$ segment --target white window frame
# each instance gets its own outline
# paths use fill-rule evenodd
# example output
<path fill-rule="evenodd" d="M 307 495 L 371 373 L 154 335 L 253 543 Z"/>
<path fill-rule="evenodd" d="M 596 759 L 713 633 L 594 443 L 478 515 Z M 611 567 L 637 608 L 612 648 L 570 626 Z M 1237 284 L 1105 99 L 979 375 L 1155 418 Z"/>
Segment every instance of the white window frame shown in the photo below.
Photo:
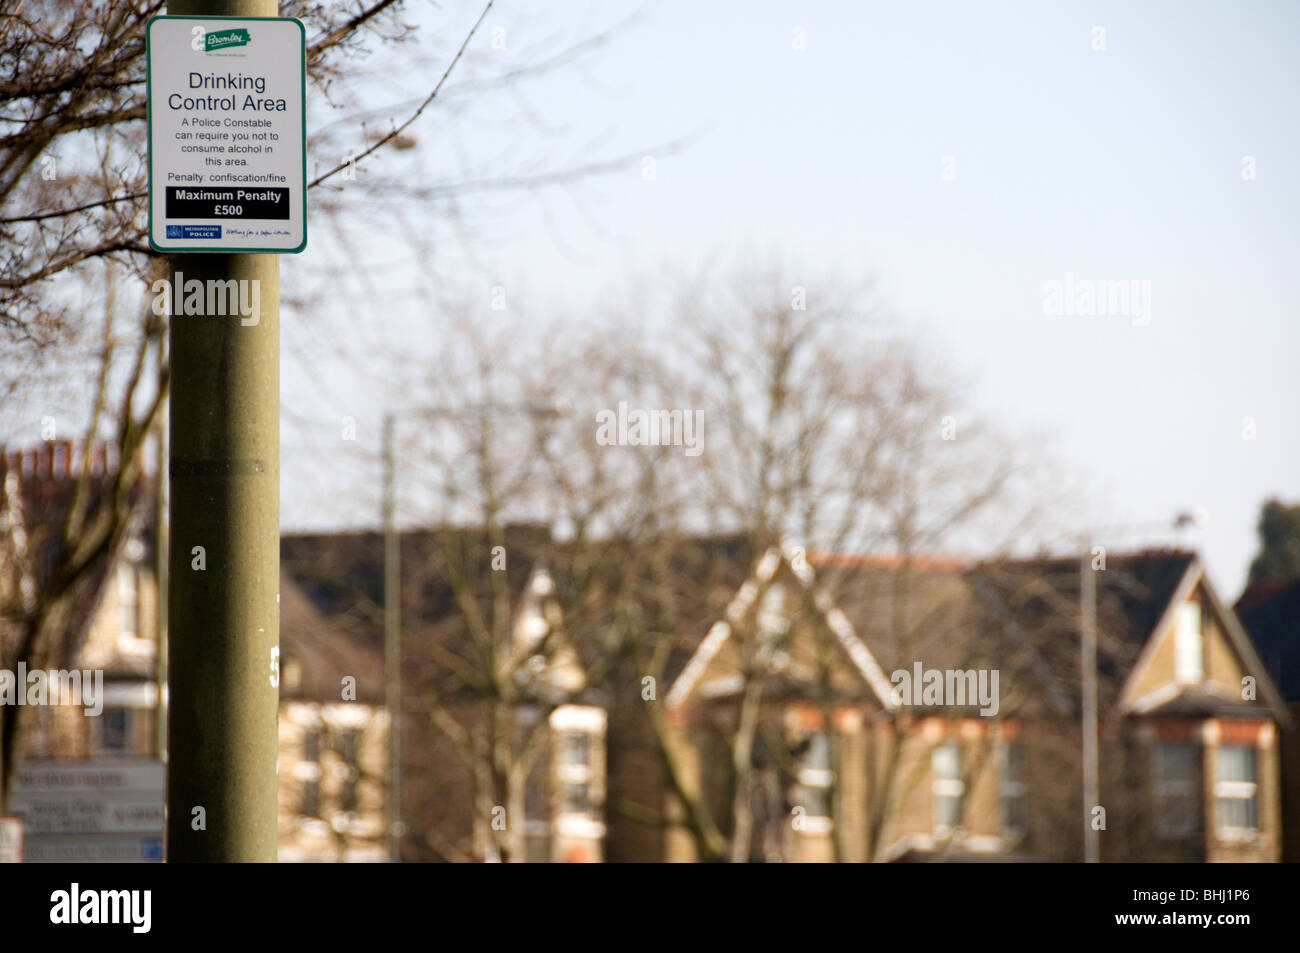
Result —
<path fill-rule="evenodd" d="M 124 548 L 124 558 L 118 564 L 116 570 L 119 608 L 118 650 L 124 654 L 138 656 L 150 656 L 156 653 L 155 640 L 141 634 L 141 590 L 142 574 L 139 561 L 135 554 L 144 548 L 134 539 Z"/>
<path fill-rule="evenodd" d="M 1174 639 L 1175 659 L 1175 680 L 1180 684 L 1198 684 L 1204 679 L 1204 626 L 1202 608 L 1199 602 L 1189 600 L 1178 607 L 1175 623 Z"/>
<path fill-rule="evenodd" d="M 937 746 L 931 755 L 932 789 L 935 837 L 945 839 L 961 829 L 962 800 L 965 793 L 965 784 L 961 777 L 961 745 L 955 740 L 948 740 Z M 956 760 L 957 778 L 949 778 L 939 777 L 939 761 L 949 749 L 953 752 Z M 957 799 L 957 822 L 951 825 L 942 823 L 940 819 L 941 814 L 940 803 Z"/>
<path fill-rule="evenodd" d="M 1258 833 L 1260 803 L 1259 792 L 1259 758 L 1258 749 L 1252 745 L 1222 745 L 1216 750 L 1215 773 L 1215 825 L 1219 838 L 1226 840 L 1252 840 Z M 1252 753 L 1251 763 L 1255 780 L 1251 781 L 1221 779 L 1223 752 L 1230 749 L 1241 749 Z M 1245 801 L 1254 801 L 1255 826 L 1250 827 L 1227 826 L 1221 822 L 1219 806 L 1222 800 Z"/>
<path fill-rule="evenodd" d="M 606 723 L 606 716 L 603 710 L 591 706 L 563 705 L 553 710 L 548 721 L 554 734 L 557 750 L 554 762 L 555 780 L 560 789 L 557 793 L 554 824 L 558 834 L 571 834 L 581 831 L 583 836 L 604 836 L 595 832 L 598 828 L 603 832 L 599 807 L 593 789 L 595 779 L 592 761 L 597 745 L 601 743 Z M 580 763 L 566 763 L 560 757 L 565 741 L 562 737 L 567 734 L 578 734 L 585 738 L 586 761 Z M 577 785 L 586 788 L 586 810 L 580 811 L 567 810 L 564 788 L 568 785 Z"/>
<path fill-rule="evenodd" d="M 815 731 L 808 737 L 808 746 L 800 756 L 796 775 L 799 788 L 798 797 L 805 810 L 802 830 L 807 833 L 826 834 L 833 829 L 833 816 L 832 791 L 834 776 L 831 766 L 831 736 L 826 731 Z M 806 807 L 815 800 L 808 795 L 814 790 L 821 792 L 816 800 L 826 805 L 826 813 L 813 814 Z M 825 767 L 811 763 L 813 754 L 818 744 L 818 737 L 825 748 Z"/>

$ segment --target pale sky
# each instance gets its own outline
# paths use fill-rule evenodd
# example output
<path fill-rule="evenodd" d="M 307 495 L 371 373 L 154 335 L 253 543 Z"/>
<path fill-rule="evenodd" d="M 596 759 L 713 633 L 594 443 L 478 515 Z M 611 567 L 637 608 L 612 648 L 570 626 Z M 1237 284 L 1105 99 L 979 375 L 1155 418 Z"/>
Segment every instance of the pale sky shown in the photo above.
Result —
<path fill-rule="evenodd" d="M 526 88 L 527 125 L 480 108 L 418 125 L 419 159 L 392 158 L 436 169 L 499 168 L 504 156 L 524 165 L 630 154 L 694 133 L 680 154 L 657 156 L 651 182 L 636 167 L 537 197 L 487 196 L 476 211 L 472 260 L 448 241 L 433 262 L 406 259 L 400 242 L 367 246 L 387 264 L 380 293 L 340 287 L 338 303 L 358 323 L 357 335 L 396 344 L 435 334 L 410 289 L 424 282 L 484 289 L 497 283 L 548 321 L 580 311 L 596 319 L 619 278 L 713 258 L 780 257 L 828 275 L 872 276 L 897 319 L 971 381 L 972 405 L 1010 432 L 1046 435 L 1061 462 L 1089 492 L 1087 522 L 1164 521 L 1183 508 L 1205 507 L 1208 523 L 1185 541 L 1200 547 L 1222 592 L 1235 600 L 1255 546 L 1254 521 L 1266 496 L 1300 499 L 1296 301 L 1300 82 L 1296 4 L 1254 2 L 1008 3 L 665 2 L 573 4 L 543 17 L 532 5 L 504 2 L 489 15 L 462 79 L 492 74 L 492 28 L 501 26 L 510 56 L 557 33 L 575 37 L 643 11 L 607 48 Z M 341 414 L 355 414 L 373 451 L 379 413 L 401 397 L 386 369 L 359 365 L 345 352 L 307 362 L 293 349 L 313 334 L 314 316 L 285 314 L 284 527 L 321 523 L 318 489 L 329 485 L 330 460 L 294 460 L 286 453 L 314 429 L 333 432 Z M 1150 282 L 1150 324 L 1120 316 L 1045 315 L 1044 285 L 1077 280 Z M 476 4 L 459 1 L 414 17 L 451 45 L 477 16 Z M 330 238 L 320 230 L 303 256 L 282 259 L 286 284 L 329 262 Z M 428 89 L 432 75 L 384 76 L 382 90 L 393 103 Z M 365 492 L 324 521 L 363 524 L 378 500 Z M 1243 157 L 1252 157 L 1255 179 L 1243 179 Z M 793 49 L 801 27 L 807 49 Z"/>

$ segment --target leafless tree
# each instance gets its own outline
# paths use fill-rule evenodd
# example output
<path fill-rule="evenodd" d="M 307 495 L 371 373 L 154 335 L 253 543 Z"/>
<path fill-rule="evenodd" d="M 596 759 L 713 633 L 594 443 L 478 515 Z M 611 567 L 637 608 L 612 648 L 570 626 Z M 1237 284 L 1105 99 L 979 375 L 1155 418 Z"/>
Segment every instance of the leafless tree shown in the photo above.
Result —
<path fill-rule="evenodd" d="M 662 700 L 639 695 L 641 677 L 663 686 L 667 662 L 695 651 L 709 623 L 699 610 L 734 592 L 765 553 L 780 549 L 815 568 L 815 581 L 785 607 L 818 645 L 816 672 L 808 695 L 833 737 L 836 708 L 848 701 L 834 670 L 843 666 L 827 608 L 870 597 L 880 625 L 869 641 L 890 646 L 890 661 L 912 657 L 955 632 L 968 593 L 963 584 L 935 586 L 923 579 L 924 556 L 960 545 L 987 553 L 1009 545 L 1024 520 L 1022 462 L 993 431 L 982 428 L 942 372 L 872 315 L 868 300 L 844 294 L 826 304 L 785 276 L 744 278 L 689 287 L 669 314 L 548 326 L 537 332 L 461 304 L 463 319 L 447 337 L 427 398 L 402 416 L 403 485 L 414 488 L 408 517 L 440 528 L 410 586 L 428 579 L 451 591 L 453 605 L 404 623 L 411 642 L 403 678 L 418 684 L 404 707 L 424 719 L 457 765 L 454 784 L 441 765 L 438 784 L 464 792 L 479 828 L 452 842 L 438 818 L 429 817 L 418 838 L 436 857 L 481 857 L 485 839 L 494 855 L 513 860 L 524 856 L 521 824 L 494 831 L 487 822 L 496 806 L 517 818 L 545 742 L 546 714 L 594 689 L 611 712 L 633 707 L 649 719 L 649 744 L 681 809 L 672 819 L 656 805 L 612 802 L 606 808 L 658 827 L 675 821 L 690 831 L 702 859 L 745 860 L 761 854 L 773 824 L 789 824 L 772 779 L 792 780 L 798 752 L 780 730 L 779 681 L 763 663 L 763 580 L 732 627 L 745 667 L 737 705 L 717 709 L 713 726 L 729 764 L 723 799 L 701 789 L 682 764 L 676 730 Z M 597 413 L 619 406 L 704 413 L 703 453 L 689 456 L 682 446 L 611 446 L 597 439 Z M 889 714 L 871 729 L 884 738 L 874 769 L 868 857 L 884 848 L 892 808 L 917 778 L 903 769 L 908 720 Z M 541 635 L 521 643 L 517 627 L 528 597 L 519 576 L 492 570 L 490 553 L 545 566 L 557 585 Z M 887 553 L 865 596 L 861 569 L 842 553 Z M 540 525 L 545 540 L 512 544 L 512 527 Z M 837 815 L 845 809 L 834 785 L 829 794 Z M 836 857 L 856 853 L 835 838 Z M 566 667 L 571 690 L 556 690 Z M 964 664 L 978 651 L 947 656 Z M 722 538 L 739 546 L 711 548 Z"/>
<path fill-rule="evenodd" d="M 826 609 L 870 597 L 878 627 L 866 641 L 890 662 L 915 659 L 958 625 L 965 589 L 921 584 L 918 560 L 935 552 L 996 551 L 1012 543 L 1033 511 L 1018 494 L 1025 477 L 1021 454 L 983 422 L 941 366 L 879 314 L 869 289 L 770 268 L 722 277 L 711 271 L 678 299 L 672 337 L 690 363 L 690 388 L 681 395 L 687 406 L 703 407 L 709 427 L 702 473 L 704 519 L 747 540 L 751 560 L 782 549 L 808 561 L 814 580 L 787 611 L 806 622 L 826 649 L 808 698 L 825 708 L 823 722 L 831 738 L 832 776 L 838 775 L 831 668 L 840 665 Z M 743 668 L 732 706 L 718 706 L 713 727 L 729 755 L 727 797 L 712 802 L 676 761 L 674 735 L 662 712 L 651 711 L 671 787 L 682 803 L 682 818 L 703 858 L 745 860 L 755 855 L 756 746 L 789 771 L 793 754 L 774 727 L 776 681 L 763 661 L 760 616 L 771 579 L 759 583 L 740 616 L 728 618 Z M 887 711 L 869 733 L 883 740 L 871 766 L 867 856 L 874 858 L 885 843 L 891 813 L 909 780 L 900 769 L 908 719 Z M 865 575 L 854 561 L 834 558 L 846 554 L 888 554 L 887 570 Z M 689 652 L 703 635 L 669 621 L 664 636 Z M 830 798 L 838 816 L 844 806 L 833 787 Z M 835 856 L 849 852 L 836 835 Z M 662 648 L 646 664 L 670 654 Z"/>
<path fill-rule="evenodd" d="M 70 647 L 54 643 L 69 626 L 76 596 L 112 559 L 144 503 L 144 450 L 167 393 L 167 371 L 150 366 L 149 356 L 156 353 L 159 321 L 148 314 L 143 320 L 144 333 L 120 339 L 122 320 L 110 282 L 99 353 L 94 358 L 93 404 L 79 441 L 55 441 L 53 432 L 43 450 L 48 466 L 28 455 L 25 464 L 16 467 L 17 458 L 0 460 L 0 574 L 0 666 L 14 672 L 20 662 L 31 668 L 42 666 L 56 650 L 67 653 Z M 6 801 L 17 754 L 20 707 L 0 706 L 0 810 Z M 53 481 L 56 453 L 67 457 L 57 462 L 60 480 Z M 49 416 L 47 425 L 57 429 L 58 419 Z M 114 379 L 115 370 L 125 378 L 124 386 Z"/>
<path fill-rule="evenodd" d="M 146 244 L 147 201 L 145 25 L 165 9 L 161 0 L 135 2 L 22 0 L 0 12 L 0 355 L 4 359 L 0 398 L 7 421 L 27 420 L 33 407 L 83 436 L 82 448 L 108 441 L 121 464 L 102 493 L 85 477 L 57 526 L 20 527 L 20 504 L 11 491 L 5 501 L 10 532 L 63 540 L 63 547 L 47 551 L 50 581 L 1 609 L 19 635 L 5 640 L 3 660 L 11 665 L 40 656 L 73 586 L 111 557 L 139 491 L 146 437 L 158 426 L 169 388 L 165 316 L 157 316 L 147 293 L 166 265 Z M 312 110 L 323 110 L 330 122 L 313 122 L 309 184 L 320 220 L 383 227 L 365 216 L 366 203 L 404 190 L 382 163 L 392 153 L 413 154 L 419 124 L 441 110 L 449 118 L 488 90 L 522 90 L 533 78 L 562 69 L 609 41 L 621 24 L 478 67 L 471 44 L 495 4 L 476 3 L 450 31 L 422 44 L 400 0 L 362 0 L 344 5 L 287 0 L 279 12 L 302 20 L 307 32 L 306 62 Z M 406 189 L 404 202 L 470 204 L 478 191 L 524 191 L 617 167 L 620 157 L 596 155 L 579 162 L 533 163 L 527 170 L 497 168 L 484 175 L 447 173 Z M 13 766 L 18 708 L 0 714 L 0 807 Z M 315 300 L 290 284 L 286 303 L 308 306 Z M 404 64 L 402 100 L 390 98 L 396 68 Z M 23 575 L 21 549 L 13 542 L 12 571 Z M 454 78 L 468 68 L 471 75 L 459 86 Z M 338 261 L 359 262 L 347 249 Z M 102 325 L 86 315 L 105 313 Z M 412 90 L 406 76 L 423 85 Z"/>
<path fill-rule="evenodd" d="M 658 385 L 635 349 L 612 347 L 602 337 L 570 334 L 561 339 L 532 336 L 517 322 L 483 320 L 467 307 L 411 405 L 398 411 L 400 518 L 413 527 L 403 548 L 403 712 L 409 767 L 404 788 L 407 856 L 456 860 L 494 858 L 510 862 L 526 858 L 525 825 L 532 787 L 545 790 L 549 716 L 558 706 L 605 692 L 615 668 L 628 659 L 639 632 L 642 592 L 664 527 L 672 525 L 681 489 L 656 456 L 597 443 L 595 418 L 610 393 L 641 394 Z M 457 791 L 456 811 L 439 811 L 448 791 Z M 426 605 L 428 592 L 446 593 L 446 604 Z"/>

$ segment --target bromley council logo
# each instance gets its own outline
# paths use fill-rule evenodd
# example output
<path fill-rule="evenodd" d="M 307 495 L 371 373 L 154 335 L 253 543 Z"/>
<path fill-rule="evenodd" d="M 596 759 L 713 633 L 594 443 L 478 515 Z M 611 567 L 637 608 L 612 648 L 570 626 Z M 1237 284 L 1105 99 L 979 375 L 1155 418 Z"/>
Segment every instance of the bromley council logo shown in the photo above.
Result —
<path fill-rule="evenodd" d="M 207 32 L 203 26 L 194 26 L 192 30 L 192 38 L 191 47 L 193 51 L 210 52 L 246 45 L 252 40 L 247 29 L 237 28 Z"/>

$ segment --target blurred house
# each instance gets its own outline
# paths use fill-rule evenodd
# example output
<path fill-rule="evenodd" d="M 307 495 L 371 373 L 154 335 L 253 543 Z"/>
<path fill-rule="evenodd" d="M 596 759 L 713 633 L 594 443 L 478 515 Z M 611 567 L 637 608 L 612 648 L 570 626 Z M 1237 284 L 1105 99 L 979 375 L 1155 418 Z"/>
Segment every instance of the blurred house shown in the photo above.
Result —
<path fill-rule="evenodd" d="M 383 655 L 332 620 L 323 619 L 292 580 L 285 577 L 281 590 L 280 853 L 282 860 L 386 860 L 387 714 L 382 704 Z M 146 478 L 127 502 L 126 533 L 74 586 L 46 654 L 27 667 L 102 671 L 104 680 L 103 711 L 87 718 L 81 707 L 68 705 L 23 707 L 16 748 L 20 764 L 72 762 L 109 764 L 160 758 L 158 655 L 159 578 L 156 545 L 156 499 Z M 78 492 L 80 454 L 71 442 L 50 442 L 36 449 L 0 455 L 0 668 L 11 667 L 24 632 L 24 610 L 49 592 L 62 541 L 58 535 Z M 94 451 L 85 491 L 92 500 L 109 491 L 119 463 L 105 447 Z"/>
<path fill-rule="evenodd" d="M 838 604 L 817 583 L 817 569 L 774 548 L 766 552 L 676 679 L 666 702 L 689 788 L 721 816 L 734 794 L 728 740 L 744 718 L 745 690 L 761 671 L 766 701 L 758 736 L 777 740 L 756 745 L 753 796 L 745 811 L 753 831 L 750 859 L 1081 859 L 1079 561 L 1046 559 L 984 564 L 965 569 L 921 559 L 901 573 L 889 561 L 841 558 L 809 561 L 837 578 Z M 1097 579 L 1102 860 L 1277 861 L 1282 837 L 1278 729 L 1290 721 L 1282 699 L 1231 609 L 1223 604 L 1193 553 L 1153 551 L 1112 557 Z M 1000 694 L 997 714 L 986 718 L 972 699 L 899 705 L 890 676 L 918 666 L 943 673 L 998 670 Z M 696 860 L 697 842 L 679 821 L 666 840 L 667 859 Z"/>
<path fill-rule="evenodd" d="M 64 705 L 26 708 L 19 717 L 18 760 L 158 757 L 158 689 L 156 670 L 158 600 L 154 522 L 148 482 L 144 480 L 134 496 L 126 501 L 126 532 L 73 586 L 58 616 L 45 654 L 27 663 L 27 668 L 102 670 L 104 683 L 103 711 L 98 717 L 85 717 L 79 707 Z M 0 668 L 13 668 L 25 630 L 24 617 L 50 590 L 64 544 L 60 533 L 81 486 L 85 502 L 96 501 L 111 490 L 118 462 L 106 445 L 96 448 L 90 457 L 90 471 L 82 484 L 81 450 L 69 441 L 52 441 L 33 449 L 0 454 Z"/>
<path fill-rule="evenodd" d="M 52 441 L 30 451 L 0 452 L 0 682 L 25 696 L 38 705 L 6 705 L 0 713 L 15 756 L 7 809 L 23 827 L 21 855 L 28 862 L 149 862 L 163 859 L 164 775 L 159 755 L 159 687 L 156 678 L 158 596 L 155 582 L 154 515 L 149 506 L 151 479 L 145 477 L 123 496 L 115 485 L 118 462 L 107 446 L 96 447 L 89 455 L 69 441 Z M 75 511 L 92 525 L 111 495 L 122 513 L 121 532 L 101 537 L 103 545 L 89 546 L 85 535 L 75 537 L 73 549 L 63 539 L 64 526 Z M 48 697 L 32 696 L 34 670 L 43 671 L 51 688 Z"/>
<path fill-rule="evenodd" d="M 565 641 L 555 577 L 545 567 L 550 535 L 535 526 L 509 528 L 509 556 L 493 566 L 493 551 L 480 532 L 447 529 L 404 532 L 400 537 L 402 658 L 401 673 L 401 812 L 403 860 L 501 859 L 503 842 L 512 858 L 534 861 L 598 861 L 603 860 L 607 714 L 605 706 L 589 702 L 600 690 L 588 686 L 572 646 Z M 300 610 L 313 642 L 330 630 L 364 648 L 377 662 L 370 691 L 382 698 L 383 586 L 383 538 L 381 533 L 287 534 L 282 540 L 283 592 L 295 586 L 310 604 Z M 488 796 L 485 780 L 493 772 L 523 772 L 511 795 L 498 802 Z M 287 645 L 291 627 L 285 606 L 281 634 Z M 282 745 L 282 765 L 290 755 Z"/>
<path fill-rule="evenodd" d="M 1095 571 L 1097 620 L 1100 799 L 1108 824 L 1100 836 L 1100 859 L 1127 861 L 1278 861 L 1283 833 L 1278 731 L 1291 723 L 1285 703 L 1232 609 L 1221 598 L 1197 555 L 1183 550 L 1148 550 L 1129 554 L 1113 553 Z M 1034 735 L 1053 722 L 1063 729 L 1079 706 L 1079 560 L 1073 558 L 1012 562 L 979 567 L 972 575 L 975 589 L 991 616 L 992 650 L 1007 667 L 1004 677 L 1013 692 L 1018 684 L 1037 699 L 1023 714 L 1029 794 L 1051 784 L 1031 744 Z M 1062 772 L 1072 782 L 1079 777 L 1077 733 L 1071 730 Z M 1054 812 L 1066 831 L 1079 820 L 1077 796 L 1066 810 Z M 1050 828 L 1027 832 L 1045 841 Z"/>
<path fill-rule="evenodd" d="M 384 705 L 383 648 L 348 627 L 347 617 L 325 617 L 290 575 L 282 571 L 280 589 L 279 827 L 278 854 L 280 862 L 386 862 L 389 858 L 387 812 L 389 716 Z"/>
<path fill-rule="evenodd" d="M 916 859 L 1081 860 L 1084 822 L 1081 810 L 1079 564 L 1075 558 L 973 564 L 927 558 L 803 557 L 800 552 L 755 553 L 734 537 L 684 539 L 672 550 L 666 599 L 646 623 L 676 632 L 660 688 L 648 688 L 638 661 L 615 658 L 587 685 L 579 645 L 553 641 L 556 632 L 581 642 L 584 623 L 564 615 L 572 610 L 571 554 L 539 527 L 507 527 L 508 566 L 492 569 L 487 541 L 468 530 L 402 533 L 404 859 L 496 858 L 490 826 L 498 818 L 511 833 L 512 857 L 539 860 L 695 860 L 701 857 L 687 802 L 694 798 L 725 825 L 736 822 L 734 751 L 729 746 L 744 713 L 746 685 L 761 675 L 751 792 L 742 811 L 752 832 L 747 860 Z M 1194 553 L 1162 550 L 1112 556 L 1097 582 L 1102 860 L 1276 860 L 1281 843 L 1278 729 L 1290 720 L 1282 700 L 1231 609 L 1222 603 Z M 456 668 L 476 655 L 466 613 L 480 613 L 480 624 L 507 625 L 518 693 L 509 712 L 516 750 L 531 744 L 535 756 L 516 803 L 484 803 L 470 764 L 427 702 L 478 739 L 504 709 L 494 708 L 495 693 Z M 286 572 L 314 580 L 311 599 L 325 618 L 344 619 L 378 651 L 382 622 L 382 539 L 378 533 L 285 537 Z M 898 704 L 891 675 L 920 663 L 925 671 L 998 672 L 997 713 L 981 714 L 979 701 Z M 443 561 L 451 549 L 463 574 L 456 584 Z M 664 714 L 662 738 L 647 715 L 657 704 Z M 507 608 L 498 623 L 486 623 L 495 604 Z"/>
<path fill-rule="evenodd" d="M 1291 714 L 1291 725 L 1281 734 L 1282 806 L 1284 836 L 1282 860 L 1290 862 L 1300 861 L 1300 577 L 1287 580 L 1268 580 L 1249 586 L 1237 602 L 1235 610 L 1252 639 L 1262 660 L 1285 699 Z"/>
<path fill-rule="evenodd" d="M 401 533 L 401 859 L 408 860 L 658 861 L 700 859 L 711 822 L 729 854 L 737 825 L 750 831 L 743 860 L 894 859 L 1078 860 L 1082 852 L 1078 559 L 984 562 L 805 554 L 792 546 L 759 551 L 741 537 L 683 537 L 664 547 L 651 579 L 626 576 L 631 547 L 658 541 L 608 542 L 604 552 L 577 552 L 540 526 L 516 525 L 492 540 L 482 531 L 444 528 Z M 1296 737 L 1284 693 L 1292 688 L 1296 586 L 1257 589 L 1239 602 L 1259 651 L 1188 551 L 1149 551 L 1112 556 L 1096 575 L 1104 860 L 1276 860 L 1282 852 L 1284 802 L 1278 739 Z M 286 534 L 281 543 L 280 859 L 386 860 L 389 716 L 384 706 L 382 533 Z M 153 508 L 146 486 L 131 503 L 128 530 L 103 562 L 77 584 L 44 665 L 105 672 L 104 715 L 50 707 L 25 710 L 19 746 L 25 759 L 92 760 L 157 755 L 157 581 Z M 0 628 L 7 659 L 20 638 L 23 600 L 43 589 L 79 474 L 70 444 L 3 457 L 0 547 Z M 973 673 L 966 698 L 898 697 L 894 675 L 918 672 Z M 651 659 L 621 642 L 610 598 L 630 583 L 644 630 L 666 647 Z M 90 491 L 105 492 L 117 462 L 94 455 Z M 997 673 L 996 713 L 975 694 L 980 673 Z M 741 773 L 732 741 L 742 724 L 754 728 Z M 593 572 L 619 585 L 583 589 Z"/>

